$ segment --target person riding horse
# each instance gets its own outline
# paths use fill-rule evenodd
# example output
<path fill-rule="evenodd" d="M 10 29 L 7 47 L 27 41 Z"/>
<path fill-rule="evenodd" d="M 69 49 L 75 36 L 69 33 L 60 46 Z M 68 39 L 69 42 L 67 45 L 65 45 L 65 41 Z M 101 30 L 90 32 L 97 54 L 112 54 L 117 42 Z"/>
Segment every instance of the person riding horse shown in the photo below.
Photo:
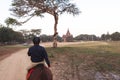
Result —
<path fill-rule="evenodd" d="M 30 56 L 32 64 L 31 64 L 31 66 L 29 67 L 29 72 L 28 72 L 27 77 L 28 79 L 27 80 L 35 80 L 35 77 L 33 76 L 34 77 L 34 79 L 31 78 L 31 79 L 29 79 L 30 78 L 30 75 L 34 71 L 33 75 L 37 76 L 35 74 L 39 74 L 39 73 L 41 74 L 44 74 L 42 77 L 46 75 L 49 74 L 48 76 L 50 75 L 49 79 L 46 79 L 46 80 L 52 80 L 52 74 L 49 68 L 50 68 L 50 61 L 49 62 L 48 55 L 45 49 L 43 46 L 41 46 L 39 44 L 40 43 L 40 37 L 35 37 L 33 38 L 33 43 L 34 45 L 32 47 L 29 48 L 29 50 L 28 50 L 28 56 Z M 44 79 L 39 79 L 39 80 L 44 80 Z M 43 73 L 40 73 L 40 72 L 43 72 Z M 39 70 L 38 68 L 40 68 Z M 45 71 L 47 72 L 45 73 Z M 46 64 L 46 63 L 48 63 Z M 39 72 L 37 73 L 37 72 Z M 38 79 L 36 78 L 36 79 Z M 38 69 L 38 70 L 37 70 Z M 36 70 L 36 71 L 35 70 Z"/>

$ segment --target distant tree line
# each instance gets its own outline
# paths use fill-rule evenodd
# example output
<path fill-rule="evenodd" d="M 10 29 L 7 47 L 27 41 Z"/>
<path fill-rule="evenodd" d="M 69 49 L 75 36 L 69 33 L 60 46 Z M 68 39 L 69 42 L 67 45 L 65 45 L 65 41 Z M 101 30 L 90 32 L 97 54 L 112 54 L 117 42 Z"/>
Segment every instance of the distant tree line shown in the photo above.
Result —
<path fill-rule="evenodd" d="M 53 40 L 53 35 L 44 35 L 46 34 L 40 35 L 41 31 L 41 29 L 37 29 L 27 30 L 14 31 L 12 28 L 3 26 L 4 25 L 0 25 L 0 45 L 11 44 L 23 43 L 27 42 L 27 43 L 31 42 L 31 41 L 35 35 L 36 36 L 41 37 L 41 41 L 44 42 L 52 42 Z M 60 43 L 62 40 L 62 39 L 58 34 L 57 39 Z"/>
<path fill-rule="evenodd" d="M 115 32 L 111 34 L 107 33 L 108 34 L 102 34 L 101 37 L 98 37 L 95 35 L 82 34 L 75 37 L 74 40 L 78 40 L 77 41 L 81 40 L 86 41 L 99 41 L 97 40 L 102 41 L 100 40 L 109 41 L 119 41 L 120 39 L 120 32 Z"/>
<path fill-rule="evenodd" d="M 101 36 L 101 40 L 106 40 L 119 41 L 120 39 L 120 32 L 115 32 L 111 34 L 107 33 L 108 34 L 102 34 Z"/>
<path fill-rule="evenodd" d="M 53 35 L 48 35 L 44 34 L 40 35 L 41 31 L 41 29 L 37 29 L 27 30 L 14 31 L 12 28 L 6 27 L 2 25 L 0 25 L 0 45 L 9 44 L 14 44 L 19 43 L 30 42 L 33 37 L 36 36 L 41 37 L 41 41 L 44 42 L 52 42 L 53 40 Z M 113 40 L 111 41 L 119 41 L 120 39 L 120 34 L 119 32 L 115 32 L 111 34 L 107 33 L 108 34 L 102 34 L 101 37 L 98 37 L 95 35 L 81 34 L 75 37 L 69 38 L 70 39 L 73 41 L 98 41 L 102 40 L 107 41 Z M 63 38 L 58 35 L 57 37 L 57 41 L 61 42 L 64 41 Z"/>
<path fill-rule="evenodd" d="M 78 41 L 82 40 L 80 41 L 95 41 L 100 40 L 100 37 L 98 37 L 94 35 L 82 34 L 77 36 L 73 39 L 75 40 Z"/>
<path fill-rule="evenodd" d="M 0 27 L 0 42 L 1 46 L 3 44 L 14 44 L 19 42 L 20 43 L 24 41 L 22 33 L 14 31 L 10 28 L 6 27 L 2 27 L 4 26 Z"/>
<path fill-rule="evenodd" d="M 53 40 L 53 35 L 48 35 L 44 34 L 40 36 L 42 42 L 52 42 Z M 57 41 L 62 42 L 63 40 L 61 39 L 63 38 L 58 35 L 57 37 Z"/>
<path fill-rule="evenodd" d="M 41 30 L 42 29 L 38 29 L 26 30 L 14 31 L 12 28 L 3 26 L 4 25 L 0 25 L 0 45 L 10 44 L 14 44 L 28 42 L 35 36 L 40 36 Z"/>

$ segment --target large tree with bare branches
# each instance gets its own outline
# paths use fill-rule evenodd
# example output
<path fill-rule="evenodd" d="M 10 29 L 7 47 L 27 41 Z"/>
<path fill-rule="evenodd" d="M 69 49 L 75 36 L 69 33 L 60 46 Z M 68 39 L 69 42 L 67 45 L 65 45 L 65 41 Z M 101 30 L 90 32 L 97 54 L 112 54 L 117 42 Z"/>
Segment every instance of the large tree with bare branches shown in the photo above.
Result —
<path fill-rule="evenodd" d="M 55 22 L 54 27 L 54 33 L 53 37 L 54 41 L 53 43 L 53 47 L 57 47 L 57 42 L 56 38 L 58 33 L 57 31 L 57 27 L 59 15 L 64 13 L 65 12 L 69 13 L 70 14 L 76 15 L 79 14 L 80 11 L 79 10 L 76 6 L 76 5 L 70 2 L 70 0 L 13 0 L 12 3 L 12 8 L 10 10 L 12 11 L 14 16 L 25 18 L 26 20 L 20 23 L 24 23 L 26 22 L 35 16 L 38 16 L 43 17 L 43 14 L 46 13 L 51 14 L 54 18 Z"/>

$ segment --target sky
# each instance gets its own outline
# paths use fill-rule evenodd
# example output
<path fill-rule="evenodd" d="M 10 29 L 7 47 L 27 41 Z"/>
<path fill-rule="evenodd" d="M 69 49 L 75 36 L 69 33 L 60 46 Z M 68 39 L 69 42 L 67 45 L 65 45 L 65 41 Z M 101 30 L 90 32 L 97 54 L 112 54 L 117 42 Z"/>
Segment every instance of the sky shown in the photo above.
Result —
<path fill-rule="evenodd" d="M 69 29 L 70 32 L 74 37 L 81 34 L 86 34 L 100 36 L 103 34 L 107 34 L 108 31 L 110 35 L 111 34 L 115 32 L 120 32 L 120 0 L 72 0 L 75 5 L 76 3 L 76 5 L 82 13 L 78 14 L 80 15 L 75 16 L 68 14 L 63 14 L 59 16 L 58 27 L 57 26 L 58 33 L 61 37 L 64 33 L 65 35 L 68 29 Z M 49 15 L 50 14 L 45 14 L 44 18 L 36 17 L 33 18 L 29 21 L 21 26 L 17 27 L 14 27 L 15 30 L 28 29 L 28 30 L 33 29 L 42 29 L 41 35 L 42 34 L 53 35 L 54 31 L 54 20 L 53 16 Z M 0 23 L 4 25 L 6 24 L 4 22 L 6 18 L 11 17 L 15 17 L 10 14 L 11 12 L 9 11 L 11 3 L 12 0 L 0 0 L 0 11 L 1 9 L 0 16 Z"/>

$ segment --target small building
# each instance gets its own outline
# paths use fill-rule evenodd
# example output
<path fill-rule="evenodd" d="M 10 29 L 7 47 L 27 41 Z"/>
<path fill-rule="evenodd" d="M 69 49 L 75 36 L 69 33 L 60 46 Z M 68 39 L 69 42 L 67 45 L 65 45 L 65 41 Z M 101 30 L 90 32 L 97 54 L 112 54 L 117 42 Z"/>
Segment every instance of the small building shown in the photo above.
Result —
<path fill-rule="evenodd" d="M 66 42 L 72 42 L 73 40 L 73 36 L 70 32 L 69 29 L 68 29 L 66 34 L 62 36 L 63 41 Z"/>

